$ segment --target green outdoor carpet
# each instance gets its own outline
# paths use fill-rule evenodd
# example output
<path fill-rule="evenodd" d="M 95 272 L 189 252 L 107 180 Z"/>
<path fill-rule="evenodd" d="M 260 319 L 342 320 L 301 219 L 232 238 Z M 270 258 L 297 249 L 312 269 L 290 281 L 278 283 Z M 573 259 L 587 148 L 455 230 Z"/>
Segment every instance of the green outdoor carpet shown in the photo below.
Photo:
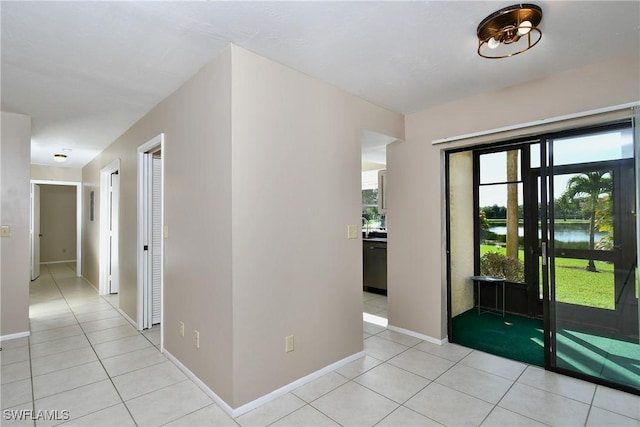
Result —
<path fill-rule="evenodd" d="M 486 313 L 479 314 L 475 308 L 452 318 L 452 342 L 492 354 L 533 365 L 544 366 L 543 320 L 508 314 L 503 318 L 500 314 Z M 640 343 L 599 336 L 558 327 L 556 349 L 556 366 L 566 369 L 627 386 L 640 390 Z"/>
<path fill-rule="evenodd" d="M 503 318 L 501 314 L 487 313 L 478 314 L 476 307 L 452 318 L 453 342 L 464 346 L 525 363 L 544 367 L 544 355 L 543 324 L 542 320 L 508 314 Z"/>

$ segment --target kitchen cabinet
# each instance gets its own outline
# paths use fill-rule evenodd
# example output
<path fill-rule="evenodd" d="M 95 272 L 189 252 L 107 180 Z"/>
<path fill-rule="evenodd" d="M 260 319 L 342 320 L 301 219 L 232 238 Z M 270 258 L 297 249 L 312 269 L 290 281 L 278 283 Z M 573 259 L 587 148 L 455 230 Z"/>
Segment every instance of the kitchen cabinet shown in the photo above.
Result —
<path fill-rule="evenodd" d="M 371 291 L 384 294 L 386 295 L 387 289 L 387 244 L 386 239 L 380 238 L 373 238 L 371 239 L 363 239 L 363 289 L 367 291 Z"/>

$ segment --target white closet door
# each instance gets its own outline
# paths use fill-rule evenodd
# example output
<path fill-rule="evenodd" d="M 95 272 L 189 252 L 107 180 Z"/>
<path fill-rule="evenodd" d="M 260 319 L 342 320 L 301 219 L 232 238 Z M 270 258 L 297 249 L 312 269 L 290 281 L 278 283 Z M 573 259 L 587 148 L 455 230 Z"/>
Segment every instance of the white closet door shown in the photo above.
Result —
<path fill-rule="evenodd" d="M 151 239 L 152 287 L 152 324 L 160 323 L 161 319 L 161 243 L 162 235 L 161 212 L 161 158 L 152 157 L 152 235 Z"/>

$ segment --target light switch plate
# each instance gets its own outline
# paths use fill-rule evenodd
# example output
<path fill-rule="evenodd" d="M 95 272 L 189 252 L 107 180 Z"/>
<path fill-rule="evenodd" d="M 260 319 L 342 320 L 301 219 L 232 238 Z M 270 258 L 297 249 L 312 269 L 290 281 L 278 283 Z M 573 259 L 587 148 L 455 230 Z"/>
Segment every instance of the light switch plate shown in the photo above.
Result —
<path fill-rule="evenodd" d="M 294 335 L 289 335 L 285 337 L 285 352 L 289 352 L 294 351 Z"/>
<path fill-rule="evenodd" d="M 348 225 L 348 239 L 357 239 L 358 237 L 358 229 L 357 225 Z"/>
<path fill-rule="evenodd" d="M 0 236 L 3 237 L 10 237 L 11 235 L 11 227 L 7 225 L 2 225 L 0 228 Z"/>

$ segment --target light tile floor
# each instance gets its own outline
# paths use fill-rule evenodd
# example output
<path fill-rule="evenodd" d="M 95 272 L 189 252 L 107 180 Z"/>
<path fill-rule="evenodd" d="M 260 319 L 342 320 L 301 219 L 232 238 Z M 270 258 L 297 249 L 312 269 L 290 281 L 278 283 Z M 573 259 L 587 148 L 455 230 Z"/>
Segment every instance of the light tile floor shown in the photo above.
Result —
<path fill-rule="evenodd" d="M 387 296 L 369 292 L 363 292 L 363 311 L 366 313 L 384 318 L 387 318 Z"/>
<path fill-rule="evenodd" d="M 113 297 L 102 298 L 67 265 L 43 266 L 41 278 L 31 284 L 31 337 L 3 342 L 0 354 L 2 366 L 1 381 L 2 425 L 149 426 L 169 425 L 174 426 L 432 426 L 527 426 L 531 425 L 578 426 L 640 425 L 640 397 L 556 374 L 452 344 L 440 346 L 364 322 L 364 345 L 366 356 L 336 370 L 233 420 L 158 350 L 159 330 L 141 332 L 130 326 L 112 304 L 118 301 Z M 48 410 L 60 420 L 9 420 L 22 409 L 33 412 Z"/>

